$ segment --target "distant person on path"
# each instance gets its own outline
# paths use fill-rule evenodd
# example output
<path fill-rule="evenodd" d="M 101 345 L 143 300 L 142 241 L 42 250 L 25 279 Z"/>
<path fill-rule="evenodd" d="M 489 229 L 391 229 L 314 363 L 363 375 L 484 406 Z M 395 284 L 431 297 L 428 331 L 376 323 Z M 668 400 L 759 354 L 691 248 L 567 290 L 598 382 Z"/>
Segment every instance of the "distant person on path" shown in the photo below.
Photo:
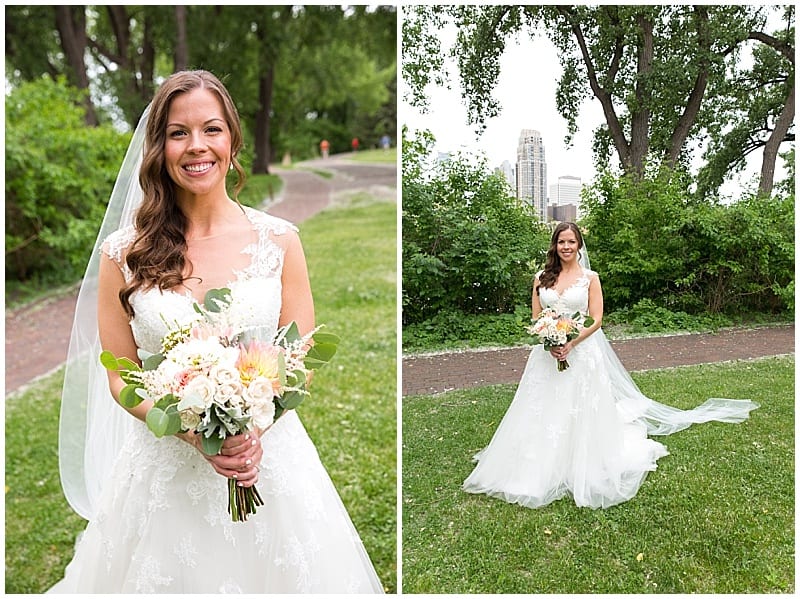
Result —
<path fill-rule="evenodd" d="M 320 143 L 320 148 L 322 156 L 323 160 L 324 159 L 328 158 L 330 145 L 327 139 L 323 139 Z"/>
<path fill-rule="evenodd" d="M 194 302 L 201 304 L 210 288 L 228 288 L 239 313 L 235 327 L 271 339 L 279 328 L 294 321 L 302 335 L 315 327 L 314 306 L 302 244 L 294 224 L 240 204 L 235 198 L 245 174 L 237 159 L 242 146 L 241 124 L 233 101 L 222 83 L 207 70 L 174 73 L 161 85 L 137 128 L 110 201 L 97 253 L 97 277 L 85 277 L 78 304 L 73 340 L 88 338 L 88 348 L 75 355 L 71 344 L 63 397 L 59 440 L 62 482 L 70 506 L 89 521 L 63 578 L 50 592 L 81 594 L 110 593 L 382 593 L 381 584 L 337 492 L 297 414 L 291 409 L 269 426 L 226 438 L 217 455 L 205 454 L 199 435 L 185 422 L 186 431 L 157 438 L 143 422 L 154 402 L 149 397 L 134 409 L 117 406 L 124 383 L 117 371 L 96 372 L 100 348 L 139 363 L 140 349 L 156 355 L 162 351 L 162 338 L 175 325 L 189 327 L 196 322 Z M 208 379 L 200 374 L 195 393 L 182 398 L 206 404 L 209 397 L 221 393 L 242 397 L 241 381 L 230 367 L 209 366 Z M 228 510 L 230 479 L 242 488 L 260 484 L 265 503 L 246 520 L 234 522 Z M 240 175 L 232 198 L 227 191 L 226 178 L 231 169 Z M 199 345 L 200 359 L 213 364 L 215 350 Z M 84 376 L 74 377 L 71 362 L 88 365 Z M 209 332 L 195 331 L 201 345 Z M 115 231 L 108 235 L 105 229 L 110 218 Z M 254 380 L 266 368 L 254 366 Z"/>
<path fill-rule="evenodd" d="M 545 308 L 571 318 L 576 312 L 592 318 L 575 339 L 553 339 L 560 344 L 546 351 L 537 346 L 532 351 L 513 400 L 488 446 L 474 457 L 478 464 L 462 486 L 469 493 L 485 494 L 531 508 L 541 507 L 570 494 L 578 507 L 606 508 L 634 498 L 649 471 L 656 470 L 656 461 L 669 451 L 647 435 L 669 435 L 693 424 L 710 421 L 741 422 L 759 405 L 747 400 L 710 399 L 701 406 L 685 411 L 658 403 L 642 394 L 618 359 L 602 331 L 603 295 L 598 274 L 590 269 L 581 233 L 574 223 L 562 222 L 554 229 L 544 269 L 534 277 L 531 311 L 536 318 Z"/>
<path fill-rule="evenodd" d="M 351 142 L 352 151 L 355 152 L 358 150 L 359 145 L 359 141 L 357 137 L 354 137 Z"/>
<path fill-rule="evenodd" d="M 381 137 L 380 142 L 381 148 L 384 150 L 388 150 L 390 146 L 390 137 L 386 134 L 385 134 Z"/>

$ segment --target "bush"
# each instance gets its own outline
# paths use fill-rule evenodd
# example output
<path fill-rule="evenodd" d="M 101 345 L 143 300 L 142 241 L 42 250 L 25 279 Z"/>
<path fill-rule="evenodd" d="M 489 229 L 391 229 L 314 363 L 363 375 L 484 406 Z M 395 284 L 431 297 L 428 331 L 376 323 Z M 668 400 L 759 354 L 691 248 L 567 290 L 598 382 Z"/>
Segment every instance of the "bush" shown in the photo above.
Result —
<path fill-rule="evenodd" d="M 778 313 L 793 310 L 794 270 L 794 196 L 769 198 L 748 196 L 730 205 L 699 200 L 690 192 L 691 180 L 683 174 L 663 169 L 636 180 L 629 176 L 615 177 L 606 173 L 584 191 L 586 239 L 593 268 L 601 274 L 607 311 L 620 310 L 646 300 L 671 312 L 726 314 L 758 312 Z"/>
<path fill-rule="evenodd" d="M 444 312 L 468 314 L 497 314 L 512 311 L 516 305 L 529 303 L 533 276 L 544 260 L 550 234 L 546 226 L 538 222 L 530 206 L 515 201 L 502 175 L 489 173 L 484 160 L 473 160 L 465 156 L 457 156 L 439 164 L 427 175 L 421 165 L 423 157 L 432 145 L 432 137 L 421 142 L 403 141 L 403 210 L 402 217 L 403 243 L 403 323 L 408 324 L 422 322 Z"/>
<path fill-rule="evenodd" d="M 42 79 L 19 86 L 6 98 L 6 160 L 5 165 L 6 279 L 28 280 L 36 279 L 62 283 L 81 277 L 102 220 L 108 200 L 130 137 L 115 131 L 111 126 L 89 127 L 85 125 L 80 93 L 63 82 Z"/>

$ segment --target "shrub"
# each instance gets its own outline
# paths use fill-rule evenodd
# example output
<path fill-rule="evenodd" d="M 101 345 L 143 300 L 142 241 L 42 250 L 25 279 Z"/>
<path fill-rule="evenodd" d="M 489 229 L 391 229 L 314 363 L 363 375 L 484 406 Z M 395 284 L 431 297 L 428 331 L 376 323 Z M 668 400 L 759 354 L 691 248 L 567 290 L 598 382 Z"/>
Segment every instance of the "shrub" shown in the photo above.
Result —
<path fill-rule="evenodd" d="M 440 163 L 427 174 L 421 166 L 422 159 L 432 143 L 432 138 L 416 143 L 403 143 L 403 201 L 402 224 L 403 230 L 403 323 L 408 324 L 423 321 L 443 312 L 454 311 L 465 314 L 499 314 L 513 310 L 515 305 L 530 302 L 532 280 L 537 268 L 542 264 L 549 241 L 549 229 L 537 220 L 530 206 L 514 199 L 502 175 L 489 173 L 484 160 L 461 155 Z"/>
<path fill-rule="evenodd" d="M 777 313 L 792 309 L 794 284 L 794 196 L 769 198 L 747 196 L 729 205 L 699 200 L 690 192 L 691 182 L 685 174 L 663 169 L 636 180 L 629 176 L 615 177 L 606 173 L 584 191 L 586 239 L 593 268 L 601 274 L 607 311 L 620 310 L 646 300 L 672 312 L 733 314 L 748 311 Z"/>
<path fill-rule="evenodd" d="M 43 79 L 21 85 L 6 97 L 6 160 L 5 164 L 6 278 L 19 280 L 44 279 L 60 282 L 72 281 L 81 275 L 101 223 L 110 194 L 129 140 L 129 135 L 119 133 L 110 126 L 89 127 L 85 125 L 80 93 L 64 83 Z"/>

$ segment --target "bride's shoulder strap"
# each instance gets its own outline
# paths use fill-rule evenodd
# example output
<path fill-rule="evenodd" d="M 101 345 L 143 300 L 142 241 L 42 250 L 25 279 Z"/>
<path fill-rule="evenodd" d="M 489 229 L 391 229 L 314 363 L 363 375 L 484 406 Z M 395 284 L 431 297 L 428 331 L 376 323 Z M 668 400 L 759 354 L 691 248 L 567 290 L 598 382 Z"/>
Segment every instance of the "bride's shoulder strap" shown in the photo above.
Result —
<path fill-rule="evenodd" d="M 101 245 L 102 252 L 119 264 L 122 264 L 125 252 L 135 239 L 135 229 L 133 225 L 129 225 L 115 231 L 107 236 L 103 241 Z"/>
<path fill-rule="evenodd" d="M 262 229 L 276 235 L 280 235 L 284 234 L 288 231 L 298 232 L 298 227 L 287 220 L 250 207 L 245 207 L 245 210 L 253 224 Z"/>

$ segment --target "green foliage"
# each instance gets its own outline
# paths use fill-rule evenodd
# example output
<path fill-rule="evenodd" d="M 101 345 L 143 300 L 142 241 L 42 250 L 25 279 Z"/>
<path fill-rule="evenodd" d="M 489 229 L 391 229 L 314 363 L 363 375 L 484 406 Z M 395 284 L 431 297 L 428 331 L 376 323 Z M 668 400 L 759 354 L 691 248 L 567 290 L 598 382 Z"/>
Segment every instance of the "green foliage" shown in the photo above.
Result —
<path fill-rule="evenodd" d="M 452 309 L 443 310 L 430 318 L 421 322 L 408 324 L 403 327 L 403 350 L 409 352 L 496 346 L 511 346 L 530 342 L 530 337 L 525 331 L 525 327 L 531 323 L 531 305 L 517 305 L 513 314 L 468 314 Z"/>
<path fill-rule="evenodd" d="M 669 450 L 632 500 L 608 509 L 578 508 L 568 497 L 540 509 L 528 509 L 486 496 L 466 494 L 460 487 L 474 466 L 471 457 L 488 443 L 514 395 L 514 386 L 501 385 L 403 399 L 403 593 L 513 593 L 602 594 L 675 593 L 793 593 L 795 589 L 794 495 L 794 357 L 785 357 L 718 365 L 707 365 L 632 374 L 642 391 L 659 402 L 685 409 L 701 404 L 709 397 L 749 398 L 761 404 L 742 424 L 705 423 L 667 437 L 657 437 Z"/>
<path fill-rule="evenodd" d="M 794 290 L 794 196 L 767 199 L 748 196 L 728 206 L 697 200 L 690 191 L 690 182 L 685 175 L 663 168 L 640 178 L 602 174 L 583 194 L 585 235 L 594 269 L 601 273 L 607 311 L 619 310 L 646 299 L 673 312 L 685 311 L 691 314 L 707 311 L 713 314 L 761 311 L 775 314 L 792 308 L 792 302 L 787 302 Z"/>
<path fill-rule="evenodd" d="M 531 208 L 515 201 L 502 175 L 489 173 L 483 158 L 476 162 L 465 156 L 457 156 L 439 164 L 428 174 L 423 164 L 430 137 L 403 144 L 403 203 L 402 208 L 403 246 L 403 323 L 420 322 L 444 310 L 456 309 L 466 313 L 499 313 L 512 310 L 515 305 L 530 302 L 530 286 L 538 263 L 542 262 L 549 240 L 549 231 L 538 223 Z"/>
<path fill-rule="evenodd" d="M 73 280 L 81 275 L 102 219 L 129 137 L 107 126 L 93 128 L 85 126 L 80 94 L 60 80 L 56 83 L 42 79 L 16 87 L 6 98 L 6 160 L 5 165 L 6 277 L 23 280 L 37 278 L 59 283 Z"/>
<path fill-rule="evenodd" d="M 587 98 L 602 105 L 606 121 L 593 132 L 593 154 L 599 169 L 609 168 L 613 156 L 625 171 L 641 173 L 649 158 L 672 167 L 696 163 L 698 146 L 710 149 L 702 158 L 713 162 L 704 174 L 703 188 L 716 190 L 720 183 L 742 164 L 747 153 L 760 146 L 769 135 L 793 85 L 794 9 L 781 6 L 707 5 L 501 5 L 491 4 L 408 6 L 403 19 L 403 76 L 407 85 L 404 100 L 423 111 L 429 107 L 425 88 L 458 79 L 468 122 L 479 132 L 503 109 L 494 92 L 500 77 L 504 47 L 520 36 L 531 37 L 546 35 L 555 47 L 562 67 L 554 101 L 567 124 L 567 145 L 576 136 L 581 105 Z M 754 38 L 762 44 L 753 71 L 748 71 L 747 49 Z M 457 32 L 453 47 L 443 47 L 441 29 Z M 445 57 L 454 58 L 458 73 L 447 73 Z M 774 34 L 765 29 L 777 17 L 781 31 Z"/>

